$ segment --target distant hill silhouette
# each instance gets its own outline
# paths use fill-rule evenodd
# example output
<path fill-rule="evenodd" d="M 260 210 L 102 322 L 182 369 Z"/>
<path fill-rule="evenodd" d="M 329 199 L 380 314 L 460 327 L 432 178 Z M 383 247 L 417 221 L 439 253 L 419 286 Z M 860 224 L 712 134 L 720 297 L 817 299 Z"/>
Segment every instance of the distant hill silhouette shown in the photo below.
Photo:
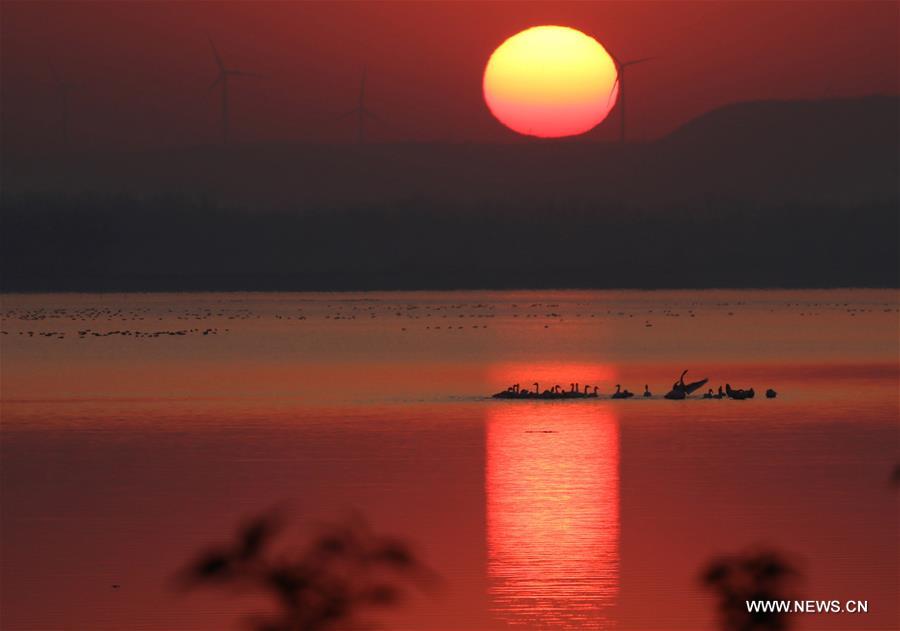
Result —
<path fill-rule="evenodd" d="M 695 194 L 698 189 L 742 199 L 777 200 L 816 200 L 844 203 L 897 200 L 898 156 L 900 149 L 900 98 L 893 96 L 874 96 L 866 98 L 811 101 L 766 101 L 739 103 L 717 109 L 688 123 L 655 145 L 654 158 L 670 175 L 683 178 L 681 186 L 672 185 L 686 194 Z"/>
<path fill-rule="evenodd" d="M 497 144 L 261 145 L 46 157 L 4 155 L 0 267 L 3 290 L 174 289 L 330 289 L 508 287 L 898 286 L 898 177 L 900 173 L 900 98 L 879 96 L 859 99 L 738 103 L 709 112 L 655 143 L 625 145 L 568 141 Z"/>
<path fill-rule="evenodd" d="M 4 191 L 112 192 L 134 194 L 198 194 L 229 203 L 240 202 L 252 206 L 338 206 L 387 203 L 414 198 L 480 203 L 539 198 L 572 202 L 606 200 L 637 204 L 654 204 L 719 197 L 777 202 L 793 200 L 855 203 L 896 199 L 900 100 L 892 95 L 863 98 L 814 101 L 764 101 L 734 104 L 711 111 L 657 142 L 620 147 L 617 143 L 566 141 L 539 141 L 501 145 L 420 143 L 353 145 L 268 144 L 182 148 L 144 152 L 77 154 L 50 156 L 3 156 L 2 173 Z"/>

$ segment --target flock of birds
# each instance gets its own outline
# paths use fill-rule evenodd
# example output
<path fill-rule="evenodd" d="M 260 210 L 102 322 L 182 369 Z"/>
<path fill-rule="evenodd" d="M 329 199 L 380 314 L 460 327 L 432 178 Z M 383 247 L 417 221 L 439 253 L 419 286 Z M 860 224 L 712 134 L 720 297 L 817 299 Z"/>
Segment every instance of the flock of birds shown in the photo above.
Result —
<path fill-rule="evenodd" d="M 3 323 L 14 320 L 37 323 L 40 327 L 57 322 L 63 329 L 24 329 L 15 332 L 0 328 L 0 335 L 6 336 L 13 333 L 24 338 L 66 339 L 67 337 L 80 339 L 117 337 L 148 338 L 199 336 L 214 336 L 230 332 L 230 328 L 216 326 L 198 327 L 188 327 L 146 328 L 150 322 L 170 322 L 176 320 L 183 322 L 191 322 L 251 319 L 251 312 L 245 309 L 229 310 L 200 307 L 177 310 L 171 308 L 153 310 L 147 307 L 123 308 L 96 307 L 56 308 L 39 307 L 31 309 L 8 309 L 2 313 Z M 66 322 L 88 323 L 95 326 L 74 329 Z M 93 327 L 116 323 L 117 328 L 103 329 Z M 133 328 L 121 325 L 128 322 L 134 322 Z"/>
<path fill-rule="evenodd" d="M 121 330 L 99 331 L 88 329 L 81 329 L 76 332 L 78 339 L 84 339 L 88 337 L 105 337 L 118 336 L 140 338 L 157 338 L 165 336 L 216 335 L 220 332 L 218 328 L 208 328 L 204 329 L 193 328 L 189 329 L 173 329 L 145 331 L 128 329 Z M 17 332 L 19 336 L 36 337 L 34 336 L 57 339 L 64 339 L 68 336 L 66 331 L 37 331 L 29 330 Z M 0 334 L 8 336 L 9 331 L 1 330 Z"/>
<path fill-rule="evenodd" d="M 571 399 L 600 398 L 598 386 L 583 385 L 583 390 L 579 383 L 571 383 L 569 390 L 563 390 L 561 385 L 556 385 L 549 389 L 541 390 L 538 382 L 533 382 L 534 389 L 522 389 L 520 384 L 513 384 L 505 390 L 493 394 L 491 398 L 504 399 L 537 399 L 548 400 Z M 685 383 L 684 378 L 688 371 L 686 369 L 663 398 L 671 400 L 683 400 L 709 382 L 707 378 L 694 382 Z M 722 399 L 726 398 L 738 400 L 751 399 L 755 397 L 755 388 L 741 389 L 735 389 L 726 383 L 724 390 L 720 384 L 716 393 L 711 387 L 701 398 L 706 399 Z M 627 399 L 636 396 L 633 392 L 622 388 L 620 384 L 616 384 L 616 391 L 609 396 L 610 399 Z M 650 399 L 653 395 L 646 383 L 642 397 Z M 770 388 L 765 391 L 766 398 L 776 398 L 777 392 Z"/>
<path fill-rule="evenodd" d="M 433 333 L 468 329 L 487 330 L 489 321 L 509 319 L 513 321 L 531 321 L 544 328 L 593 318 L 635 321 L 635 325 L 650 328 L 663 319 L 694 318 L 709 314 L 710 310 L 726 316 L 733 316 L 749 305 L 743 301 L 711 302 L 695 301 L 672 307 L 641 308 L 638 303 L 625 305 L 617 309 L 604 309 L 594 302 L 467 302 L 449 303 L 440 301 L 396 302 L 372 298 L 353 298 L 331 302 L 308 298 L 278 304 L 275 308 L 264 303 L 262 309 L 246 298 L 225 298 L 210 304 L 189 304 L 177 309 L 165 304 L 114 306 L 27 307 L 6 309 L 0 315 L 5 326 L 0 327 L 0 336 L 18 335 L 24 338 L 64 339 L 70 337 L 78 339 L 112 337 L 150 338 L 219 335 L 231 331 L 226 327 L 234 321 L 273 318 L 279 321 L 299 321 L 323 319 L 327 321 L 394 320 L 402 332 L 418 329 Z M 788 303 L 783 305 L 800 316 L 817 316 L 827 312 L 842 311 L 851 316 L 880 312 L 900 314 L 900 309 L 887 303 L 862 307 L 841 303 Z M 108 323 L 114 326 L 62 330 L 46 326 L 61 321 L 96 324 Z M 5 325 L 16 320 L 32 323 L 41 327 L 11 332 Z M 556 388 L 544 398 L 576 395 Z M 166 327 L 172 320 L 178 320 L 181 326 Z M 121 326 L 123 322 L 136 323 L 132 329 Z M 198 327 L 203 321 L 220 326 Z M 193 328 L 184 325 L 192 320 Z"/>

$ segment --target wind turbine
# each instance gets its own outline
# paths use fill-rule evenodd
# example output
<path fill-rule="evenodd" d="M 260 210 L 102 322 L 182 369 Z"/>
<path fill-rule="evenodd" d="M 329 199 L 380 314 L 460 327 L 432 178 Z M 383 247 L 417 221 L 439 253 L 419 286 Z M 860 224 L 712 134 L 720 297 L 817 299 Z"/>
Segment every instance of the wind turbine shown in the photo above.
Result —
<path fill-rule="evenodd" d="M 63 143 L 66 148 L 69 144 L 69 94 L 78 87 L 76 84 L 63 80 L 57 72 L 52 62 L 48 60 L 48 66 L 60 100 L 62 130 Z"/>
<path fill-rule="evenodd" d="M 610 91 L 608 98 L 611 98 L 617 87 L 619 86 L 618 101 L 620 112 L 620 142 L 624 145 L 626 138 L 625 77 L 626 69 L 653 59 L 655 57 L 648 57 L 625 61 L 621 61 L 610 52 L 610 55 L 613 60 L 617 73 L 616 79 Z"/>
<path fill-rule="evenodd" d="M 345 118 L 353 115 L 357 115 L 357 140 L 358 144 L 363 144 L 365 137 L 365 122 L 368 117 L 379 122 L 381 119 L 365 106 L 365 93 L 367 74 L 367 67 L 363 66 L 360 84 L 358 103 L 355 108 L 341 115 L 339 118 Z"/>
<path fill-rule="evenodd" d="M 208 89 L 210 93 L 217 85 L 221 84 L 222 112 L 222 130 L 223 144 L 228 144 L 229 136 L 229 100 L 228 83 L 230 77 L 250 77 L 263 78 L 263 75 L 256 73 L 227 68 L 223 62 L 211 38 L 209 40 L 218 70 L 218 74 Z"/>

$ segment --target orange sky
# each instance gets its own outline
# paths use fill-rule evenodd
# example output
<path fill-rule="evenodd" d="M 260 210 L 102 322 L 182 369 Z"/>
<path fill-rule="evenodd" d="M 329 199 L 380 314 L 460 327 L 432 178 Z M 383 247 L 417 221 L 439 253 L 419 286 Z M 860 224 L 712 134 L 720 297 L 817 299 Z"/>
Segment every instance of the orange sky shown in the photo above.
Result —
<path fill-rule="evenodd" d="M 40 150 L 55 145 L 59 114 L 46 63 L 51 56 L 61 73 L 82 87 L 72 98 L 72 139 L 85 147 L 140 147 L 214 142 L 218 133 L 218 99 L 206 92 L 216 70 L 204 35 L 213 35 L 228 65 L 263 73 L 270 78 L 234 81 L 232 107 L 234 138 L 239 141 L 353 141 L 353 123 L 334 119 L 354 106 L 362 63 L 369 65 L 369 105 L 384 121 L 369 127 L 374 140 L 508 141 L 516 136 L 493 119 L 481 97 L 482 70 L 490 54 L 500 42 L 521 29 L 544 23 L 563 24 L 586 31 L 622 58 L 658 56 L 630 75 L 629 136 L 653 139 L 691 118 L 724 103 L 761 98 L 813 98 L 898 92 L 898 6 L 896 2 L 701 2 L 579 3 L 545 2 L 322 3 L 214 2 L 155 3 L 3 2 L 0 23 L 0 96 L 4 148 Z M 590 137 L 615 138 L 615 112 Z"/>

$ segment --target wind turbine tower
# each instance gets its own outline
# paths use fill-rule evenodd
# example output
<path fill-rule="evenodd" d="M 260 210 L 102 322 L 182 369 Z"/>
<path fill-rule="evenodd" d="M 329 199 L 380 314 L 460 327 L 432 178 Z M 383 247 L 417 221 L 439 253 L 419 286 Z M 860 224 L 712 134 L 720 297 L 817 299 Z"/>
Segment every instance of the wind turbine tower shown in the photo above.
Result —
<path fill-rule="evenodd" d="M 621 61 L 615 56 L 610 53 L 614 63 L 617 73 L 616 79 L 610 91 L 610 99 L 618 86 L 619 88 L 618 99 L 619 111 L 620 133 L 620 141 L 623 145 L 626 140 L 626 83 L 625 79 L 626 75 L 626 70 L 630 67 L 640 64 L 653 59 L 653 57 L 646 57 L 633 60 Z"/>
<path fill-rule="evenodd" d="M 79 86 L 71 82 L 63 80 L 57 72 L 52 62 L 48 60 L 48 65 L 53 82 L 60 100 L 61 130 L 62 139 L 64 147 L 68 147 L 69 143 L 69 94 Z"/>
<path fill-rule="evenodd" d="M 218 74 L 208 89 L 210 92 L 217 86 L 221 84 L 222 132 L 222 138 L 223 144 L 227 145 L 229 141 L 230 126 L 229 115 L 229 81 L 231 77 L 247 77 L 264 78 L 261 74 L 234 69 L 226 67 L 211 38 L 210 37 L 209 41 L 218 70 Z"/>
<path fill-rule="evenodd" d="M 356 116 L 357 120 L 357 143 L 362 145 L 365 141 L 365 124 L 367 119 L 371 119 L 377 121 L 381 119 L 365 106 L 365 93 L 367 77 L 367 69 L 364 65 L 362 72 L 357 106 L 353 109 L 343 114 L 341 118 Z"/>

